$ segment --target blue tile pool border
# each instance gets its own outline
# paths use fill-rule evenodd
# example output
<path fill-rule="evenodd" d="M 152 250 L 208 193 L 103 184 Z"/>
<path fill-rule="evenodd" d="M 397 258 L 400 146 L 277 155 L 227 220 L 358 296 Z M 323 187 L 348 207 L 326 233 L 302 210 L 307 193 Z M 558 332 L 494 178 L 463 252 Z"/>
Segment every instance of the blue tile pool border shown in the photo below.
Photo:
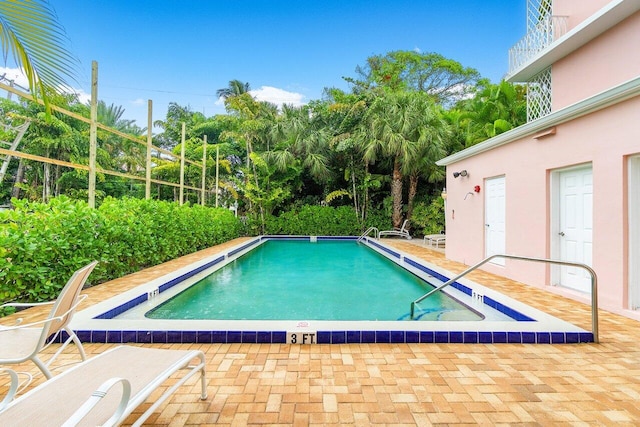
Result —
<path fill-rule="evenodd" d="M 572 332 L 553 331 L 545 332 L 491 331 L 439 331 L 411 330 L 400 331 L 394 330 L 345 330 L 323 331 L 314 331 L 317 344 L 411 343 L 480 344 L 573 344 L 594 342 L 593 332 L 584 331 Z M 287 342 L 287 331 L 271 331 L 197 330 L 193 331 L 183 330 L 80 330 L 75 331 L 82 342 L 120 344 L 135 343 L 250 343 L 283 344 Z M 352 236 L 261 236 L 164 283 L 157 288 L 161 293 L 185 280 L 221 262 L 266 240 L 347 240 L 357 240 Z M 367 243 L 396 258 L 444 282 L 450 279 L 424 265 L 419 261 L 402 255 L 370 238 L 366 238 Z M 111 319 L 148 300 L 146 293 L 95 317 L 95 319 Z M 486 296 L 483 301 L 493 308 L 521 322 L 531 322 L 535 320 Z M 469 295 L 473 292 L 470 288 L 455 281 L 451 286 Z M 63 331 L 55 340 L 63 343 L 69 336 Z"/>
<path fill-rule="evenodd" d="M 534 332 L 500 331 L 408 331 L 367 330 L 361 331 L 347 330 L 343 331 L 315 331 L 317 344 L 358 344 L 377 343 L 404 344 L 417 343 L 468 344 L 567 344 L 593 343 L 593 332 Z M 76 334 L 82 342 L 119 344 L 134 343 L 219 343 L 223 344 L 244 343 L 286 344 L 287 331 L 220 331 L 216 330 L 206 331 L 138 330 L 134 331 L 126 330 L 121 331 L 103 330 L 77 330 Z M 61 343 L 69 337 L 64 331 L 55 341 Z"/>

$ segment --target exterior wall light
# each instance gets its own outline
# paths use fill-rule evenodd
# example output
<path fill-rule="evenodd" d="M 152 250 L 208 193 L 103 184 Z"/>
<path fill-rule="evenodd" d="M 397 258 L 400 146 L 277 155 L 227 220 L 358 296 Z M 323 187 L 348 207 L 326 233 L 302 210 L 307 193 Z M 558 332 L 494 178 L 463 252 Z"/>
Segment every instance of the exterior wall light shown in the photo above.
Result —
<path fill-rule="evenodd" d="M 460 176 L 464 177 L 468 176 L 468 174 L 467 170 L 462 170 L 459 172 L 454 172 L 453 175 L 454 178 L 458 178 Z"/>

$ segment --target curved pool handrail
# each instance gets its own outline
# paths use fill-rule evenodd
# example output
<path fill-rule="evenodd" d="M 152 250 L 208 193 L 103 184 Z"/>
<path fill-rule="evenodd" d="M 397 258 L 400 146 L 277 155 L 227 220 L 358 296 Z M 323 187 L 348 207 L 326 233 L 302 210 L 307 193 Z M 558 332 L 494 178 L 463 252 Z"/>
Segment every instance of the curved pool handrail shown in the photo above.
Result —
<path fill-rule="evenodd" d="M 373 227 L 369 227 L 363 234 L 358 237 L 357 242 L 359 242 L 370 233 L 373 231 L 374 233 L 374 238 L 378 239 L 379 237 L 379 232 L 378 228 L 371 226 Z"/>
<path fill-rule="evenodd" d="M 415 305 L 422 301 L 431 295 L 443 289 L 469 273 L 477 269 L 481 266 L 495 258 L 503 258 L 537 262 L 577 267 L 587 270 L 591 277 L 591 293 L 592 331 L 595 343 L 599 343 L 598 328 L 598 314 L 597 291 L 597 276 L 595 272 L 592 268 L 585 264 L 566 261 L 540 258 L 501 254 L 496 254 L 486 258 L 444 283 L 435 288 L 412 302 L 410 309 L 410 319 L 414 320 Z"/>

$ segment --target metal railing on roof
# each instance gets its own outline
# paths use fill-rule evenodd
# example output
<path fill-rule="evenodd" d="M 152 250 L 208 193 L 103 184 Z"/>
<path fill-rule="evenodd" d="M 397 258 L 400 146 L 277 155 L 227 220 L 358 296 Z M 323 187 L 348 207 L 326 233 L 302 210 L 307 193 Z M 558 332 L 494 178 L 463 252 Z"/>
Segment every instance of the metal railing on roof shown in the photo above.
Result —
<path fill-rule="evenodd" d="M 559 16 L 556 15 L 543 18 L 538 22 L 534 30 L 530 31 L 509 50 L 509 74 L 513 74 L 517 70 L 524 65 L 531 59 L 546 48 L 552 43 L 567 32 L 567 28 L 568 16 Z"/>

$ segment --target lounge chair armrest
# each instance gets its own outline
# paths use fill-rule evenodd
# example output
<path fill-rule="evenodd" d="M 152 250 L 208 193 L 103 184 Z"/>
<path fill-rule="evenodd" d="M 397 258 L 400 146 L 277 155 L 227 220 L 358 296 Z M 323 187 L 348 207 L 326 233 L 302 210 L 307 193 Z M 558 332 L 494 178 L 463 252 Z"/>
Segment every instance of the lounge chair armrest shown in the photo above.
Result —
<path fill-rule="evenodd" d="M 18 374 L 11 369 L 5 368 L 0 370 L 0 372 L 4 372 L 8 373 L 11 379 L 11 383 L 7 394 L 0 404 L 0 412 L 12 401 L 16 394 L 19 386 L 19 381 Z"/>
<path fill-rule="evenodd" d="M 122 383 L 122 394 L 119 406 L 111 417 L 102 426 L 113 426 L 118 425 L 118 422 L 126 410 L 131 394 L 131 387 L 130 383 L 127 379 L 114 377 L 106 381 L 95 390 L 92 394 L 63 425 L 63 427 L 68 427 L 75 426 L 100 402 L 102 398 L 106 396 L 112 387 L 118 383 Z"/>
<path fill-rule="evenodd" d="M 55 303 L 55 301 L 47 301 L 49 302 L 31 303 L 19 303 L 11 302 L 0 305 L 0 308 L 7 307 L 30 307 L 47 305 L 51 305 Z"/>
<path fill-rule="evenodd" d="M 22 324 L 23 318 L 18 318 L 15 325 L 6 327 L 1 325 L 0 329 L 0 333 L 11 330 L 27 328 L 41 325 L 57 320 L 61 320 L 64 316 L 59 316 L 57 317 L 49 318 L 34 322 L 26 324 Z"/>
<path fill-rule="evenodd" d="M 34 326 L 38 326 L 56 320 L 61 320 L 70 313 L 76 310 L 79 304 L 87 298 L 86 294 L 80 294 L 75 304 L 67 311 L 61 315 L 56 317 L 46 319 L 26 324 L 22 324 L 23 320 L 22 318 L 18 318 L 14 326 L 6 327 L 0 327 L 0 332 L 3 331 L 15 329 L 26 328 Z M 37 303 L 37 305 L 42 305 L 49 304 L 51 303 Z M 32 306 L 34 304 L 28 304 L 28 306 Z"/>

